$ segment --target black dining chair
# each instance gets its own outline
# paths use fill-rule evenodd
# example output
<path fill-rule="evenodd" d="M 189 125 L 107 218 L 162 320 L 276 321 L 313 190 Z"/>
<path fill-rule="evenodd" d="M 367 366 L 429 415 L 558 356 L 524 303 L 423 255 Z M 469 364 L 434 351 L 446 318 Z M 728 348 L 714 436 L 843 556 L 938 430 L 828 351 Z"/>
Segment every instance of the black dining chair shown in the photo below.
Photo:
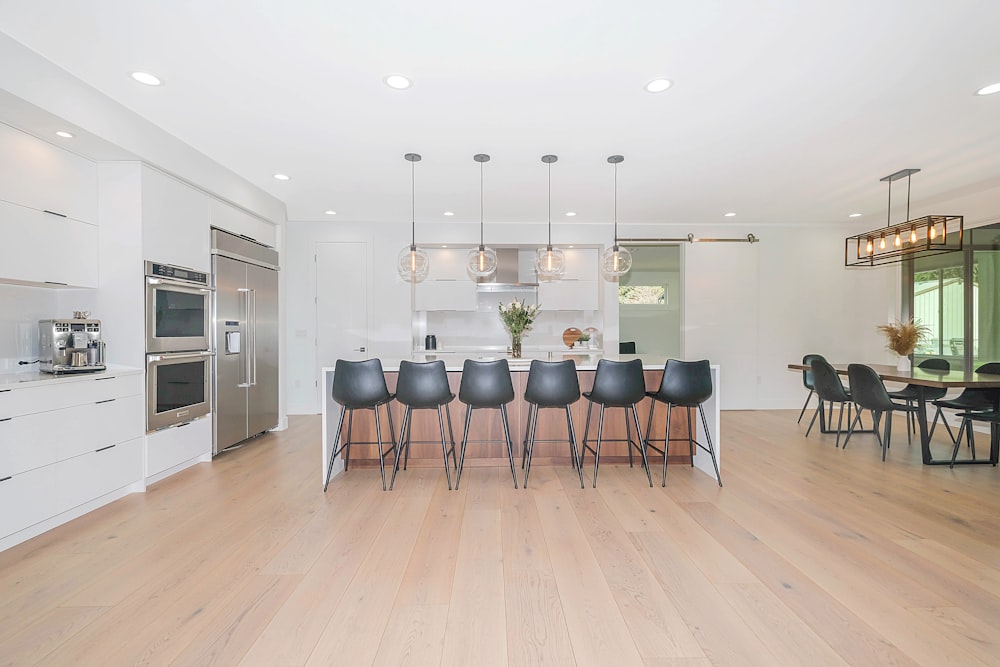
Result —
<path fill-rule="evenodd" d="M 851 406 L 853 402 L 851 394 L 843 385 L 837 372 L 832 365 L 819 355 L 814 355 L 811 360 L 812 374 L 812 381 L 818 397 L 818 404 L 804 436 L 808 437 L 818 417 L 821 421 L 821 432 L 824 418 L 824 410 L 829 406 L 832 421 L 832 408 L 834 404 L 839 404 L 839 416 L 836 431 L 836 439 L 835 446 L 839 447 L 839 439 L 843 429 L 844 408 L 846 404 L 848 424 L 851 425 Z M 833 429 L 828 429 L 822 432 L 832 433 Z"/>
<path fill-rule="evenodd" d="M 802 418 L 815 391 L 812 370 L 802 370 L 802 379 L 803 385 L 809 392 L 803 405 L 798 418 L 797 423 L 801 423 Z M 803 365 L 810 366 L 813 359 L 827 360 L 822 355 L 816 354 L 805 354 L 802 359 Z"/>
<path fill-rule="evenodd" d="M 474 409 L 479 408 L 499 409 L 504 433 L 504 439 L 506 446 L 515 490 L 517 486 L 517 479 L 515 471 L 512 444 L 509 429 L 507 406 L 515 397 L 509 366 L 505 358 L 491 361 L 468 360 L 464 361 L 462 377 L 459 390 L 459 401 L 467 405 L 465 424 L 455 483 L 455 490 L 459 488 L 469 436 L 472 416 Z"/>
<path fill-rule="evenodd" d="M 389 489 L 393 489 L 396 476 L 399 470 L 400 459 L 404 459 L 404 471 L 408 460 L 413 410 L 436 409 L 439 423 L 442 450 L 449 491 L 452 487 L 448 455 L 450 454 L 457 470 L 458 465 L 452 428 L 449 404 L 456 397 L 450 390 L 445 364 L 441 360 L 419 363 L 404 360 L 400 362 L 396 390 L 396 400 L 405 407 L 397 448 L 395 463 Z M 448 434 L 446 439 L 444 424 L 444 415 L 447 414 Z"/>
<path fill-rule="evenodd" d="M 902 400 L 911 406 L 919 399 L 920 391 L 924 393 L 925 401 L 933 401 L 943 398 L 947 392 L 946 388 L 924 387 L 908 383 L 904 388 L 896 391 L 889 392 L 889 396 L 895 400 Z M 947 360 L 938 358 L 928 358 L 920 362 L 917 367 L 921 369 L 950 372 L 950 364 Z M 915 413 L 908 413 L 907 418 L 908 433 L 916 431 Z"/>
<path fill-rule="evenodd" d="M 653 400 L 650 408 L 644 445 L 663 455 L 662 486 L 666 486 L 666 480 L 669 446 L 669 441 L 684 440 L 688 442 L 692 467 L 694 463 L 695 446 L 707 451 L 711 457 L 719 486 L 723 487 L 715 453 L 703 405 L 713 394 L 710 364 L 708 360 L 688 362 L 668 359 L 665 365 L 660 387 L 655 391 L 645 392 Z M 688 437 L 682 438 L 670 438 L 671 413 L 673 407 L 686 408 Z M 665 438 L 659 439 L 650 437 L 654 410 L 658 403 L 666 404 L 666 415 Z M 704 430 L 707 446 L 697 441 L 693 436 L 694 430 L 691 411 L 694 407 L 698 409 Z M 664 445 L 662 450 L 650 443 L 663 441 Z"/>
<path fill-rule="evenodd" d="M 388 391 L 380 360 L 350 361 L 340 359 L 336 361 L 332 391 L 332 400 L 342 407 L 331 449 L 324 491 L 326 492 L 336 457 L 343 451 L 345 473 L 349 467 L 351 444 L 377 444 L 378 449 L 383 491 L 386 487 L 384 464 L 384 455 L 394 451 L 398 461 L 398 451 L 395 441 L 391 411 L 388 406 L 395 396 Z M 370 410 L 374 411 L 376 430 L 376 442 L 352 442 L 353 420 L 355 410 Z M 392 445 L 383 451 L 380 421 L 378 407 L 386 406 L 385 410 L 388 416 Z M 345 416 L 347 417 L 347 435 L 339 447 Z"/>
<path fill-rule="evenodd" d="M 976 421 L 990 423 L 991 431 L 990 460 L 995 468 L 998 464 L 997 457 L 1000 450 L 1000 411 L 996 410 L 986 412 L 972 412 L 959 415 L 963 420 L 963 426 L 968 420 L 968 428 L 971 433 L 972 427 L 971 422 Z M 955 443 L 949 467 L 954 468 L 960 446 L 960 438 Z M 970 438 L 971 454 L 973 461 L 976 457 L 974 443 Z"/>
<path fill-rule="evenodd" d="M 527 488 L 539 411 L 543 409 L 561 409 L 565 411 L 569 447 L 573 466 L 577 469 L 581 488 L 585 487 L 570 406 L 578 401 L 581 395 L 575 362 L 571 360 L 552 362 L 536 360 L 531 361 L 523 399 L 529 404 L 527 417 L 525 438 L 522 448 L 522 466 L 525 470 L 523 488 Z"/>
<path fill-rule="evenodd" d="M 933 401 L 936 411 L 929 432 L 929 439 L 932 438 L 939 418 L 944 424 L 949 436 L 954 443 L 958 443 L 961 439 L 963 432 L 969 423 L 969 419 L 962 418 L 961 426 L 957 434 L 953 433 L 942 411 L 943 408 L 957 410 L 965 414 L 993 411 L 999 409 L 1000 390 L 979 388 L 965 388 L 958 397 L 951 399 L 942 398 Z M 1000 375 L 1000 362 L 990 362 L 976 368 L 975 373 L 993 374 Z M 971 429 L 966 435 L 971 449 L 974 445 Z"/>
<path fill-rule="evenodd" d="M 600 447 L 603 437 L 604 412 L 606 408 L 623 408 L 625 415 L 625 438 L 606 439 L 610 441 L 627 442 L 630 467 L 632 466 L 633 446 L 640 453 L 650 486 L 652 481 L 644 446 L 640 446 L 644 442 L 635 407 L 646 396 L 645 383 L 641 360 L 619 361 L 600 359 L 594 376 L 593 390 L 582 394 L 589 401 L 584 437 L 580 454 L 580 464 L 582 468 L 584 455 L 589 449 L 595 456 L 593 485 L 596 489 L 600 457 Z M 588 440 L 592 409 L 595 404 L 600 405 L 600 411 L 596 447 L 589 447 Z M 630 413 L 636 430 L 637 441 L 633 441 L 629 419 Z"/>
<path fill-rule="evenodd" d="M 873 431 L 882 449 L 882 460 L 885 461 L 887 450 L 890 444 L 892 417 L 892 411 L 915 412 L 920 408 L 909 404 L 893 402 L 879 376 L 871 367 L 861 364 L 849 364 L 848 371 L 851 397 L 857 408 L 857 414 L 848 431 L 844 445 L 845 449 L 860 419 L 862 410 L 871 410 L 874 422 Z M 884 435 L 878 433 L 882 418 L 885 418 Z"/>
<path fill-rule="evenodd" d="M 619 342 L 619 354 L 636 354 L 636 343 L 633 341 L 629 341 L 625 342 Z"/>

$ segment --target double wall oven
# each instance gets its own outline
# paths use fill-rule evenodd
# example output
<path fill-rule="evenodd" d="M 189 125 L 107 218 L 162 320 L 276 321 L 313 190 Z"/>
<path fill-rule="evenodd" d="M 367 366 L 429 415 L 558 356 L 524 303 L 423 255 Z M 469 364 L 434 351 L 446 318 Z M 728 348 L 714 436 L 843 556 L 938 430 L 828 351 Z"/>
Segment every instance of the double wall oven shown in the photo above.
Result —
<path fill-rule="evenodd" d="M 189 422 L 210 413 L 211 375 L 210 327 L 211 323 L 211 288 L 209 274 L 180 267 L 146 261 L 146 292 L 147 432 Z"/>

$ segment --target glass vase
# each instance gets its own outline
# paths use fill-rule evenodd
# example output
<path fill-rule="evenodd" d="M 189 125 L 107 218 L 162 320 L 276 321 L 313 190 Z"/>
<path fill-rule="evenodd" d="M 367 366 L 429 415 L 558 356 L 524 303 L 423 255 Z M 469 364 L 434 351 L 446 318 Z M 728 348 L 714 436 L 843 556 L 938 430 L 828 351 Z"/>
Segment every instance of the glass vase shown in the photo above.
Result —
<path fill-rule="evenodd" d="M 520 335 L 512 334 L 511 339 L 511 358 L 521 358 L 522 354 L 522 340 Z"/>

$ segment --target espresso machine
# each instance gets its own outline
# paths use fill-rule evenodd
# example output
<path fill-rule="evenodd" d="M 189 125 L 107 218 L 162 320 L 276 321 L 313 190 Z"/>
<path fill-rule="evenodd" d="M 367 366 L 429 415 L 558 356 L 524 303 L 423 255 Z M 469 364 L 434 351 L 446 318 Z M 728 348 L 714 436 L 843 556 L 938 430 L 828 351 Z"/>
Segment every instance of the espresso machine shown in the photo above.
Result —
<path fill-rule="evenodd" d="M 102 338 L 100 320 L 86 319 L 51 319 L 39 321 L 39 363 L 41 371 L 55 374 L 97 372 L 106 370 L 105 359 L 105 348 Z"/>

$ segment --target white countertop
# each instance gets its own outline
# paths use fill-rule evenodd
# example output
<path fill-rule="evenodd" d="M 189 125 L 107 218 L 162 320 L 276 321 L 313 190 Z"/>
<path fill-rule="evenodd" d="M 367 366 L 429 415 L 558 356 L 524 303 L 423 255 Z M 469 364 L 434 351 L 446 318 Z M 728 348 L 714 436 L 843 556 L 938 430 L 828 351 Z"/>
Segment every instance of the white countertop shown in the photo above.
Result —
<path fill-rule="evenodd" d="M 38 386 L 46 386 L 63 383 L 78 382 L 90 379 L 125 375 L 142 374 L 145 370 L 140 368 L 116 365 L 109 365 L 106 371 L 93 373 L 59 374 L 53 374 L 32 370 L 10 373 L 0 373 L 0 390 Z"/>

